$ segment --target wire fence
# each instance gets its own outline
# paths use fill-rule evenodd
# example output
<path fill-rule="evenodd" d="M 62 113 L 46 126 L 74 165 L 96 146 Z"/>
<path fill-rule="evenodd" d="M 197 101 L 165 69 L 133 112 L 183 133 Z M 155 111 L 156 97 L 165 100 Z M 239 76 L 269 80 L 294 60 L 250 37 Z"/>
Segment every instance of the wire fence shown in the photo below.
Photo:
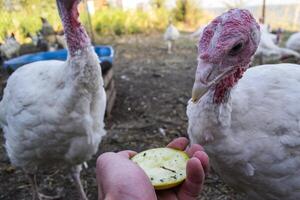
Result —
<path fill-rule="evenodd" d="M 299 3 L 275 5 L 269 4 L 266 5 L 265 18 L 265 23 L 270 25 L 272 29 L 276 29 L 281 28 L 287 31 L 300 31 L 300 0 Z M 246 5 L 241 8 L 245 8 L 251 11 L 256 19 L 258 19 L 262 17 L 262 6 L 248 6 Z M 216 9 L 211 9 L 211 13 L 212 12 L 214 16 L 219 15 L 224 12 L 225 12 L 225 8 L 218 8 Z"/>
<path fill-rule="evenodd" d="M 296 4 L 288 5 L 278 5 L 268 6 L 266 9 L 266 23 L 271 25 L 271 27 L 276 28 L 282 28 L 286 30 L 293 31 L 300 31 L 300 3 Z M 258 15 L 261 13 L 255 13 Z"/>
<path fill-rule="evenodd" d="M 102 2 L 109 2 L 104 0 L 84 0 L 79 7 L 81 15 L 80 14 L 81 21 L 85 26 L 92 39 L 93 36 L 93 30 L 100 34 L 130 34 L 144 32 L 152 29 L 163 30 L 166 25 L 169 18 L 169 13 L 166 13 L 166 8 L 153 14 L 150 12 L 123 12 L 119 10 L 114 12 L 110 12 L 109 9 L 99 11 L 104 3 Z M 55 0 L 51 0 L 47 1 L 43 0 L 0 0 L 0 42 L 3 42 L 4 38 L 13 32 L 19 42 L 25 43 L 30 41 L 29 34 L 34 35 L 41 29 L 42 25 L 41 17 L 46 18 L 57 33 L 63 29 L 57 11 Z M 298 4 L 286 5 L 266 5 L 266 23 L 275 29 L 280 28 L 290 31 L 300 31 L 300 1 Z M 254 7 L 249 7 L 249 8 L 257 19 L 261 16 L 261 7 L 258 6 Z M 211 13 L 212 17 L 220 14 L 226 10 L 224 8 L 217 10 L 205 10 L 205 13 Z M 89 3 L 93 3 L 95 15 L 94 14 L 91 19 L 88 14 L 87 9 Z M 202 16 L 198 18 L 203 19 L 208 16 L 202 12 Z M 188 30 L 192 30 L 198 27 L 193 27 Z M 193 24 L 199 24 L 198 21 Z"/>

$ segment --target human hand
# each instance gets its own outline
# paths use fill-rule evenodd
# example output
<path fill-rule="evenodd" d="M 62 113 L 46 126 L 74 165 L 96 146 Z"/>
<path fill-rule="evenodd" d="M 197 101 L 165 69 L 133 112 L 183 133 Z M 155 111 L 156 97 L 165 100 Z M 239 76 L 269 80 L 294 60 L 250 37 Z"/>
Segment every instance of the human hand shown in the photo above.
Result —
<path fill-rule="evenodd" d="M 201 192 L 203 186 L 205 175 L 208 171 L 209 167 L 209 162 L 207 154 L 203 150 L 203 148 L 199 145 L 194 144 L 187 148 L 188 144 L 188 139 L 181 137 L 172 141 L 167 147 L 183 150 L 191 157 L 187 164 L 187 179 L 179 186 L 171 189 L 159 191 L 155 191 L 149 179 L 145 173 L 140 167 L 129 159 L 136 154 L 136 152 L 130 151 L 122 151 L 118 153 L 113 153 L 111 152 L 100 155 L 97 160 L 97 176 L 99 200 L 141 200 L 139 199 L 148 200 L 153 200 L 157 199 L 162 200 L 195 200 Z"/>

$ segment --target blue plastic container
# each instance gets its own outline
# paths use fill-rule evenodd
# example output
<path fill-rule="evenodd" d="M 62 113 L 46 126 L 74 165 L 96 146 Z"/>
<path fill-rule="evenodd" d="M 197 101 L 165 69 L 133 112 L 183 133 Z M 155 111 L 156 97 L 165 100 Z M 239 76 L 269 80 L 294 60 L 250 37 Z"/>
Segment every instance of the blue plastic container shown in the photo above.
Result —
<path fill-rule="evenodd" d="M 9 60 L 5 61 L 3 65 L 4 69 L 11 72 L 24 65 L 27 64 L 38 61 L 49 60 L 61 60 L 63 61 L 67 59 L 67 51 L 66 49 L 62 49 L 60 50 L 48 52 L 42 52 L 30 54 L 23 55 Z M 114 56 L 114 51 L 112 47 L 110 46 L 94 46 L 95 51 L 98 56 L 99 60 L 99 62 L 105 64 L 103 63 L 110 64 L 112 67 Z"/>

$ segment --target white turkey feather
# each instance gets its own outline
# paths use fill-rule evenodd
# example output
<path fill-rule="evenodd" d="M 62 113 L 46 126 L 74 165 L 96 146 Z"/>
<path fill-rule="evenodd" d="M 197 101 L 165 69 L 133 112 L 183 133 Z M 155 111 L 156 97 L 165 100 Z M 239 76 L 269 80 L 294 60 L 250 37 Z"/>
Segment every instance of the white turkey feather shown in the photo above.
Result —
<path fill-rule="evenodd" d="M 291 49 L 279 47 L 280 46 L 276 45 L 270 36 L 270 34 L 265 32 L 262 32 L 261 35 L 261 39 L 257 50 L 255 54 L 257 56 L 258 56 L 262 57 L 263 61 L 263 62 L 267 62 L 274 61 L 289 57 L 294 57 L 300 59 L 300 54 L 295 51 Z"/>
<path fill-rule="evenodd" d="M 299 52 L 300 54 L 300 32 L 298 32 L 293 34 L 289 37 L 289 38 L 286 43 L 286 47 L 293 50 Z"/>
<path fill-rule="evenodd" d="M 277 65 L 268 65 L 258 66 L 247 70 L 237 84 L 231 91 L 227 103 L 216 104 L 212 102 L 213 91 L 209 91 L 196 103 L 189 101 L 187 111 L 189 122 L 188 132 L 192 142 L 202 144 L 210 157 L 211 164 L 221 177 L 228 183 L 246 192 L 252 199 L 295 200 L 300 198 L 300 108 L 299 104 L 300 94 L 300 66 L 292 64 L 279 64 Z"/>
<path fill-rule="evenodd" d="M 50 167 L 65 167 L 69 169 L 81 200 L 87 200 L 80 178 L 81 165 L 96 153 L 101 139 L 105 135 L 104 124 L 104 116 L 106 104 L 106 97 L 99 60 L 84 28 L 78 20 L 79 14 L 77 8 L 80 0 L 56 0 L 58 10 L 64 28 L 64 32 L 68 49 L 68 57 L 65 62 L 52 60 L 36 62 L 20 67 L 9 77 L 0 106 L 0 124 L 4 133 L 6 150 L 12 164 L 23 169 L 29 178 L 33 199 L 43 200 L 46 195 L 40 194 L 35 175 L 39 168 Z M 46 197 L 50 199 L 61 198 L 61 194 L 54 197 Z"/>
<path fill-rule="evenodd" d="M 50 165 L 55 164 L 72 165 L 79 164 L 89 159 L 97 151 L 101 138 L 105 133 L 103 120 L 104 116 L 106 101 L 101 72 L 97 57 L 93 51 L 89 47 L 79 52 L 80 56 L 71 58 L 67 62 L 57 61 L 45 61 L 32 63 L 24 66 L 15 71 L 8 80 L 4 93 L 3 99 L 0 104 L 0 122 L 5 134 L 6 141 L 5 145 L 9 156 L 13 164 L 28 169 L 45 164 Z M 87 59 L 80 59 L 82 55 Z"/>

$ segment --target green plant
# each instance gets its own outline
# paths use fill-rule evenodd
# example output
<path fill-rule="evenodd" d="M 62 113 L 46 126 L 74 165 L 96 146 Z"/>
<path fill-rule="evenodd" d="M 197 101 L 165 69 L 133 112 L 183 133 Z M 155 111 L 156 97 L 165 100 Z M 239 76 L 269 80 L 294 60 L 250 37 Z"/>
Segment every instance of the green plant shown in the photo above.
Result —
<path fill-rule="evenodd" d="M 169 12 L 163 8 L 153 10 L 146 12 L 139 10 L 134 11 L 130 10 L 123 10 L 114 8 L 104 8 L 95 13 L 93 17 L 93 25 L 97 33 L 103 35 L 111 34 L 118 35 L 128 34 L 145 33 L 155 30 L 161 30 L 165 28 L 168 20 Z"/>

